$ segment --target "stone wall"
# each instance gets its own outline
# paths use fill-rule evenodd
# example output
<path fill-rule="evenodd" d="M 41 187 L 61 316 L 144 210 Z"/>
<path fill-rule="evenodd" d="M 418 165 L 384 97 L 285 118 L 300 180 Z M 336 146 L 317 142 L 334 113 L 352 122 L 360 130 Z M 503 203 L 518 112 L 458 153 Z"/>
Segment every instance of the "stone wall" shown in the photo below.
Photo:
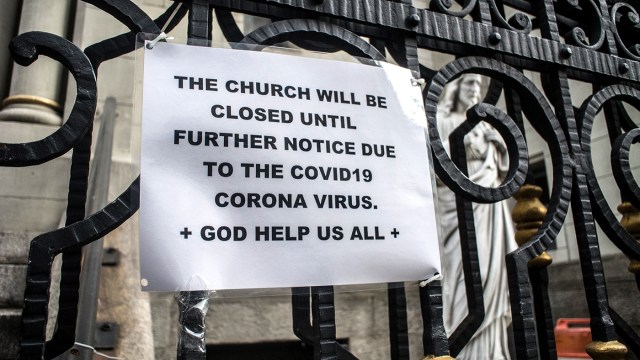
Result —
<path fill-rule="evenodd" d="M 549 293 L 552 309 L 554 325 L 559 318 L 589 318 L 589 314 L 579 262 L 574 261 L 569 263 L 553 264 L 548 268 L 549 280 Z M 609 255 L 602 258 L 610 307 L 620 314 L 636 333 L 640 333 L 640 309 L 638 305 L 638 289 L 633 274 L 627 271 L 629 260 L 623 255 Z M 627 359 L 636 359 L 630 353 Z"/>
<path fill-rule="evenodd" d="M 291 309 L 291 297 L 288 293 L 276 296 L 220 297 L 214 296 L 210 299 L 206 322 L 207 329 L 206 338 L 207 344 L 271 343 L 273 342 L 297 340 L 293 332 Z M 336 289 L 335 306 L 337 337 L 348 341 L 350 351 L 360 359 L 375 360 L 387 360 L 390 356 L 387 301 L 387 291 L 382 284 L 380 289 L 373 290 L 361 287 L 341 287 Z M 175 358 L 178 319 L 177 306 L 171 294 L 151 294 L 151 300 L 154 331 L 156 359 L 168 360 Z M 411 358 L 419 359 L 423 356 L 422 345 L 422 322 L 418 294 L 418 285 L 414 284 L 406 288 Z"/>

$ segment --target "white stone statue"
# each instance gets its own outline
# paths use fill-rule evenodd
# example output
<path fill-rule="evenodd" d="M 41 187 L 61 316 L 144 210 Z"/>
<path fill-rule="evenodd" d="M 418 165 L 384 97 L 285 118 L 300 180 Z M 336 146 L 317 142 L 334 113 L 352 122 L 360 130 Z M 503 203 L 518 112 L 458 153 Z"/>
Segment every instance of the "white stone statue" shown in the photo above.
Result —
<path fill-rule="evenodd" d="M 512 219 L 506 201 L 491 204 L 473 204 L 473 210 L 484 297 L 485 319 L 475 334 L 456 359 L 486 360 L 495 360 L 510 359 L 509 353 L 507 328 L 511 322 L 511 317 L 508 293 L 507 275 L 505 265 L 505 255 L 516 248 Z M 461 257 L 460 240 L 454 193 L 438 180 L 437 186 L 438 202 L 443 234 L 443 295 L 444 319 L 446 331 L 450 336 L 467 314 L 467 304 Z M 477 184 L 487 187 L 494 187 L 500 184 L 508 167 L 508 158 L 505 145 L 496 130 L 485 122 L 481 122 L 464 138 L 469 178 Z M 481 84 L 482 78 L 474 74 L 466 74 L 447 86 L 439 104 L 438 129 L 445 148 L 449 149 L 449 136 L 466 118 L 465 113 L 467 109 L 480 101 Z"/>

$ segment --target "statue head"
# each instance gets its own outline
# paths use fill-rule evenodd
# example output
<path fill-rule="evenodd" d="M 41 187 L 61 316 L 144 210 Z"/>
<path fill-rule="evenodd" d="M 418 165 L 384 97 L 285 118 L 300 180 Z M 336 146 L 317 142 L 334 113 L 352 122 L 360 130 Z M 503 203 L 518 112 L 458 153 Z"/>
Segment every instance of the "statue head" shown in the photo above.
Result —
<path fill-rule="evenodd" d="M 446 113 L 463 113 L 472 106 L 481 101 L 481 91 L 482 77 L 477 74 L 463 74 L 462 76 L 446 86 L 444 95 L 440 102 L 441 105 L 444 106 Z"/>

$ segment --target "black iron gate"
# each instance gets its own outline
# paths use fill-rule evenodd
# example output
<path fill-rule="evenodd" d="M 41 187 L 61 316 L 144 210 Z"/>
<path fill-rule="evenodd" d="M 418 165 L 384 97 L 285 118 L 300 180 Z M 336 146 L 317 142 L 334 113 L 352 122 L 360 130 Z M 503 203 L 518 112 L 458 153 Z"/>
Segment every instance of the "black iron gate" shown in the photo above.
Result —
<path fill-rule="evenodd" d="M 139 179 L 111 204 L 86 218 L 85 209 L 92 127 L 96 105 L 95 75 L 101 63 L 135 50 L 135 34 L 169 32 L 186 14 L 190 44 L 200 45 L 211 39 L 213 15 L 229 41 L 268 45 L 289 40 L 302 48 L 332 52 L 340 49 L 359 57 L 382 56 L 412 70 L 426 80 L 425 103 L 430 131 L 431 149 L 438 177 L 457 194 L 460 229 L 474 229 L 473 219 L 468 210 L 474 202 L 491 203 L 511 197 L 525 184 L 528 161 L 523 133 L 525 116 L 551 149 L 553 178 L 547 213 L 534 235 L 506 257 L 517 359 L 557 358 L 549 303 L 547 270 L 544 262 L 531 262 L 553 243 L 572 208 L 593 338 L 590 351 L 593 358 L 622 359 L 624 347 L 615 340 L 620 339 L 630 351 L 640 357 L 640 342 L 637 334 L 609 307 L 595 227 L 596 220 L 609 239 L 633 261 L 630 267 L 640 287 L 640 246 L 630 231 L 625 230 L 606 202 L 594 174 L 591 152 L 591 131 L 596 114 L 603 109 L 612 149 L 612 169 L 623 200 L 640 209 L 640 189 L 630 170 L 630 146 L 639 140 L 640 132 L 621 102 L 640 108 L 640 23 L 636 2 L 576 0 L 430 0 L 427 8 L 416 7 L 410 0 L 186 0 L 175 2 L 155 21 L 128 0 L 87 0 L 124 24 L 132 31 L 95 44 L 82 51 L 68 41 L 50 34 L 37 32 L 21 34 L 11 42 L 11 53 L 17 64 L 28 65 L 44 54 L 64 64 L 77 81 L 77 98 L 68 119 L 59 130 L 41 140 L 24 144 L 0 144 L 0 165 L 13 167 L 39 165 L 73 150 L 66 227 L 36 237 L 31 241 L 21 335 L 21 359 L 52 358 L 73 347 L 76 326 L 81 248 L 115 229 L 137 211 Z M 487 121 L 496 127 L 508 146 L 510 161 L 507 179 L 497 188 L 482 188 L 462 175 L 465 153 L 448 156 L 436 128 L 436 109 L 443 85 L 462 74 L 473 72 L 492 78 L 486 98 L 469 122 Z M 443 328 L 441 286 L 437 281 L 420 289 L 424 332 L 423 343 L 425 357 L 456 357 L 483 320 L 482 287 L 473 281 L 479 277 L 473 231 L 460 231 L 465 250 L 463 256 L 469 312 L 463 324 L 450 335 Z M 336 339 L 332 287 L 292 289 L 294 333 L 312 348 L 316 359 L 355 359 Z M 408 359 L 405 292 L 401 286 L 389 286 L 389 302 L 391 359 Z M 51 341 L 45 339 L 52 261 L 57 254 L 64 254 L 57 328 Z M 232 12 L 261 16 L 273 22 L 245 35 L 233 21 Z M 456 59 L 437 70 L 420 64 L 418 48 L 454 55 Z M 592 85 L 592 94 L 579 109 L 572 106 L 570 78 Z M 543 89 L 538 89 L 522 74 L 525 69 L 541 74 Z M 503 92 L 506 100 L 506 113 L 491 107 Z M 201 358 L 203 354 L 190 351 L 185 343 L 182 358 Z"/>

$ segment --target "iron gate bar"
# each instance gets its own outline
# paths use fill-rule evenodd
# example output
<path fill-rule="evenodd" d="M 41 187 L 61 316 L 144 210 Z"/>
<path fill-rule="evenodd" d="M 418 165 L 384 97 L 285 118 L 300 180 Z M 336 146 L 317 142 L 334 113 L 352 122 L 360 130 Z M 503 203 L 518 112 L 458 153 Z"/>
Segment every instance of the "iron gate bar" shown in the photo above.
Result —
<path fill-rule="evenodd" d="M 390 360 L 409 360 L 409 345 L 406 301 L 404 283 L 390 283 L 387 290 L 388 306 L 389 331 L 390 343 Z"/>
<path fill-rule="evenodd" d="M 179 300 L 180 315 L 179 320 L 179 340 L 177 349 L 178 355 L 178 360 L 206 360 L 206 354 L 205 331 L 206 330 L 205 319 L 209 304 L 209 291 L 181 291 L 178 296 Z M 206 0 L 192 0 L 189 5 L 188 9 L 188 44 L 194 46 L 208 46 L 211 38 L 211 10 L 208 5 Z"/>
<path fill-rule="evenodd" d="M 49 33 L 37 32 L 30 32 L 19 35 L 11 41 L 9 49 L 14 61 L 23 66 L 28 66 L 37 60 L 39 55 L 44 55 L 53 59 L 64 65 L 70 72 L 76 81 L 77 87 L 76 101 L 66 123 L 52 134 L 43 139 L 27 143 L 15 144 L 0 143 L 0 166 L 20 167 L 38 165 L 60 156 L 67 152 L 80 141 L 91 125 L 92 119 L 96 105 L 96 80 L 90 65 L 85 56 L 76 46 L 67 40 Z"/>
<path fill-rule="evenodd" d="M 71 248 L 63 253 L 60 286 L 60 293 L 58 301 L 59 310 L 56 320 L 56 328 L 52 337 L 45 345 L 45 358 L 49 359 L 60 355 L 74 345 L 78 312 L 81 260 L 80 248 Z M 92 123 L 78 147 L 74 148 L 72 157 L 71 174 L 66 225 L 70 225 L 83 219 L 85 215 L 86 194 L 88 189 L 88 182 L 90 151 L 92 139 L 91 135 Z M 157 26 L 149 17 L 134 4 L 127 1 L 117 0 L 88 0 L 91 4 L 111 14 L 133 31 L 115 39 L 128 40 L 128 46 L 122 48 L 127 52 L 132 51 L 135 33 L 140 32 L 159 33 Z M 94 82 L 98 68 L 102 61 L 110 59 L 119 54 L 117 51 L 110 53 L 106 52 L 94 58 L 89 58 L 94 74 Z M 102 42 L 94 46 L 98 48 L 88 49 L 91 53 L 95 54 L 109 47 L 110 42 Z M 79 90 L 76 101 L 78 105 L 78 97 L 82 93 Z"/>
<path fill-rule="evenodd" d="M 604 103 L 616 97 L 626 98 L 634 102 L 639 102 L 632 94 L 637 93 L 636 89 L 623 86 L 613 86 L 602 89 L 588 98 L 580 109 L 581 129 L 580 135 L 582 150 L 586 163 L 585 168 L 588 172 L 587 180 L 589 187 L 589 192 L 592 204 L 597 204 L 594 209 L 594 214 L 599 224 L 605 233 L 613 243 L 627 255 L 635 259 L 640 259 L 640 246 L 631 234 L 622 227 L 613 214 L 613 212 L 606 202 L 603 202 L 604 196 L 601 190 L 596 177 L 591 159 L 591 133 L 594 120 L 596 115 Z M 633 178 L 629 174 L 625 174 L 625 179 L 630 185 Z M 625 196 L 629 198 L 633 195 L 629 193 Z"/>
<path fill-rule="evenodd" d="M 555 358 L 548 300 L 546 269 L 529 270 L 529 261 L 543 252 L 558 235 L 571 202 L 579 244 L 580 256 L 594 339 L 605 342 L 615 339 L 615 329 L 638 356 L 640 341 L 637 334 L 609 307 L 595 229 L 594 216 L 613 243 L 632 259 L 640 260 L 640 244 L 622 227 L 605 200 L 592 168 L 590 143 L 592 120 L 602 107 L 614 149 L 614 173 L 623 198 L 638 204 L 638 186 L 628 168 L 628 148 L 635 139 L 636 127 L 618 100 L 638 104 L 637 89 L 640 76 L 640 56 L 630 52 L 617 25 L 625 26 L 617 11 L 638 12 L 623 1 L 610 5 L 600 0 L 589 11 L 596 13 L 595 43 L 589 44 L 579 37 L 580 18 L 572 18 L 575 4 L 543 0 L 543 7 L 517 0 L 505 0 L 506 4 L 534 15 L 543 37 L 528 36 L 532 23 L 524 13 L 505 21 L 501 3 L 490 0 L 471 1 L 462 12 L 452 12 L 438 0 L 431 0 L 432 9 L 420 9 L 410 5 L 410 1 L 360 0 L 349 1 L 323 0 L 183 0 L 189 3 L 189 42 L 211 40 L 211 9 L 223 9 L 222 18 L 235 11 L 277 19 L 291 27 L 267 26 L 258 30 L 272 29 L 261 38 L 259 30 L 245 37 L 228 23 L 231 31 L 222 30 L 226 35 L 260 43 L 284 37 L 312 49 L 316 44 L 296 38 L 298 33 L 332 28 L 334 32 L 325 33 L 328 42 L 340 48 L 348 44 L 340 27 L 371 38 L 372 47 L 384 51 L 384 44 L 394 60 L 418 73 L 417 48 L 426 48 L 459 56 L 471 53 L 479 56 L 457 59 L 437 71 L 420 66 L 420 72 L 431 79 L 425 94 L 433 155 L 438 176 L 456 193 L 463 243 L 473 243 L 473 222 L 468 213 L 471 202 L 494 202 L 512 195 L 524 183 L 527 152 L 521 129 L 523 111 L 536 131 L 543 136 L 553 156 L 553 184 L 549 210 L 539 231 L 533 238 L 506 257 L 518 359 Z M 41 164 L 74 148 L 69 189 L 68 222 L 66 227 L 37 237 L 31 242 L 22 329 L 22 358 L 49 358 L 71 346 L 77 308 L 77 250 L 118 226 L 138 209 L 138 182 L 106 208 L 84 220 L 84 203 L 92 122 L 95 108 L 95 78 L 90 68 L 133 50 L 137 31 L 157 33 L 177 5 L 177 1 L 155 22 L 128 0 L 90 0 L 94 4 L 129 27 L 131 32 L 95 44 L 85 49 L 90 65 L 74 45 L 54 35 L 35 32 L 21 35 L 12 42 L 12 53 L 19 64 L 28 65 L 41 53 L 63 63 L 78 80 L 77 98 L 70 117 L 58 131 L 42 140 L 25 144 L 0 144 L 0 166 L 28 166 Z M 457 168 L 446 154 L 436 129 L 436 106 L 442 85 L 463 72 L 478 72 L 495 78 L 484 101 L 494 105 L 504 84 L 509 116 L 500 134 L 507 141 L 510 158 L 510 175 L 498 191 L 475 186 L 464 180 L 464 151 L 459 155 Z M 315 300 L 310 307 L 294 299 L 294 324 L 296 334 L 307 341 L 312 326 L 316 358 L 352 358 L 350 354 L 336 344 L 332 288 L 313 288 L 309 294 Z M 448 351 L 442 320 L 440 285 L 436 283 L 421 289 L 425 354 L 445 357 Z M 58 330 L 45 348 L 46 316 L 52 259 L 57 253 L 64 253 L 63 275 Z M 594 94 L 584 102 L 578 114 L 571 104 L 568 78 L 594 83 Z M 524 68 L 542 73 L 543 88 L 555 110 L 555 114 L 540 91 L 521 74 Z M 484 105 L 469 113 L 496 126 L 503 114 Z M 456 354 L 463 348 L 467 335 L 452 334 L 451 353 Z M 474 281 L 467 301 L 482 301 L 482 288 Z M 297 322 L 305 308 L 313 313 L 313 325 Z M 403 293 L 397 292 L 399 306 L 390 305 L 390 313 L 401 314 Z M 184 5 L 168 28 L 173 28 L 188 9 Z M 562 44 L 560 28 L 573 31 Z M 465 263 L 471 262 L 472 248 L 463 251 Z M 460 18 L 468 13 L 475 21 Z M 634 273 L 640 289 L 640 273 Z M 465 278 L 474 271 L 465 271 Z"/>
<path fill-rule="evenodd" d="M 60 229 L 38 236 L 31 241 L 29 255 L 30 261 L 27 274 L 27 282 L 25 290 L 25 303 L 21 333 L 21 346 L 20 359 L 32 359 L 51 358 L 45 351 L 45 344 L 47 317 L 48 293 L 51 280 L 51 267 L 55 255 L 74 249 L 78 249 L 106 235 L 126 221 L 139 207 L 139 177 L 118 198 L 101 210 L 85 219 Z"/>
<path fill-rule="evenodd" d="M 36 165 L 60 156 L 70 149 L 74 148 L 70 173 L 67 214 L 67 225 L 83 219 L 86 195 L 92 124 L 91 120 L 96 106 L 96 80 L 88 60 L 73 44 L 62 38 L 47 33 L 31 32 L 15 37 L 11 42 L 10 51 L 16 61 L 26 66 L 34 62 L 40 54 L 53 58 L 70 70 L 76 80 L 77 86 L 76 100 L 68 120 L 62 127 L 44 139 L 24 144 L 2 144 L 2 166 L 25 166 Z M 63 255 L 63 260 L 59 299 L 58 330 L 50 341 L 50 345 L 46 356 L 54 357 L 70 347 L 69 342 L 73 343 L 77 310 L 78 293 L 77 292 L 80 263 L 80 248 L 73 248 Z M 38 338 L 35 342 L 28 344 L 44 351 L 44 333 L 46 329 L 46 319 L 49 287 L 41 288 L 40 284 L 44 280 L 32 272 L 32 265 L 27 268 L 27 283 L 25 287 L 25 308 L 23 312 L 23 323 L 33 321 L 31 329 L 25 329 L 23 324 L 22 338 Z M 45 309 L 41 308 L 38 303 L 44 301 Z M 39 332 L 43 333 L 41 337 L 35 335 Z"/>
<path fill-rule="evenodd" d="M 35 61 L 39 52 L 60 62 L 70 70 L 76 79 L 77 87 L 76 100 L 68 119 L 63 126 L 51 135 L 41 140 L 25 144 L 2 144 L 2 148 L 10 160 L 5 166 L 21 166 L 34 165 L 61 155 L 74 146 L 72 160 L 67 211 L 67 226 L 84 219 L 90 153 L 92 121 L 96 103 L 96 80 L 92 67 L 80 51 L 72 44 L 66 40 L 47 33 L 32 32 L 16 37 L 11 43 L 10 49 L 15 60 L 25 66 Z M 23 311 L 22 345 L 21 358 L 30 358 L 37 357 L 52 358 L 63 353 L 73 345 L 76 325 L 80 264 L 80 247 L 75 246 L 60 248 L 61 242 L 50 244 L 50 251 L 63 254 L 57 322 L 55 331 L 51 340 L 45 343 L 45 336 L 47 319 L 48 287 L 42 288 L 37 285 L 45 279 L 34 280 L 40 276 L 33 274 L 35 264 L 30 262 L 27 272 L 27 283 L 25 289 L 25 307 Z M 120 18 L 127 18 L 129 12 L 135 12 L 129 2 L 114 0 L 110 1 L 93 1 L 94 5 L 107 8 L 117 17 L 116 11 L 126 11 Z M 139 21 L 147 15 L 138 10 L 139 17 L 134 20 Z M 34 302 L 44 301 L 45 307 L 35 306 Z M 32 248 L 30 258 L 37 258 L 37 253 Z M 135 21 L 131 21 L 128 25 L 136 27 Z M 36 238 L 32 242 L 32 247 L 37 243 Z M 51 261 L 48 272 L 50 281 Z M 97 69 L 98 64 L 94 62 L 93 66 Z M 25 156 L 21 155 L 21 151 L 25 151 Z"/>
<path fill-rule="evenodd" d="M 334 305 L 334 294 L 332 286 L 311 287 L 311 300 L 312 320 L 313 336 L 314 360 L 338 360 L 338 344 L 336 338 L 335 310 Z"/>
<path fill-rule="evenodd" d="M 76 326 L 75 341 L 93 347 L 96 330 L 96 320 L 100 282 L 100 276 L 102 267 L 103 239 L 101 238 L 82 248 L 82 254 L 83 264 L 79 278 L 78 297 L 77 301 L 78 305 L 77 313 L 82 314 Z M 107 204 L 109 185 L 115 121 L 116 117 L 116 98 L 108 97 L 105 101 L 103 109 L 97 142 L 95 149 L 93 166 L 91 166 L 88 178 L 88 191 L 87 212 L 94 213 Z M 94 352 L 87 348 L 79 348 L 80 360 L 91 360 Z"/>
<path fill-rule="evenodd" d="M 189 9 L 179 3 L 174 3 L 161 15 L 153 21 L 156 25 L 156 29 L 146 27 L 142 24 L 134 25 L 130 32 L 115 36 L 111 38 L 103 40 L 87 47 L 84 51 L 96 70 L 102 62 L 107 61 L 126 54 L 134 50 L 136 42 L 136 35 L 144 29 L 149 33 L 154 34 L 159 33 L 159 29 L 166 27 L 165 31 L 169 32 L 177 26 Z M 171 15 L 179 5 L 178 11 L 169 24 L 165 24 L 171 17 Z M 101 8 L 101 2 L 94 1 L 94 5 Z"/>
<path fill-rule="evenodd" d="M 551 305 L 548 293 L 549 287 L 548 273 L 546 267 L 530 267 L 529 274 L 532 290 L 536 328 L 540 358 L 544 360 L 557 358 L 556 352 L 554 328 L 553 320 L 551 310 Z"/>
<path fill-rule="evenodd" d="M 302 13 L 290 14 L 305 17 L 323 15 L 370 25 L 371 30 L 383 27 L 417 34 L 418 46 L 451 53 L 471 53 L 491 51 L 493 53 L 507 55 L 503 61 L 511 65 L 536 70 L 544 70 L 550 65 L 557 65 L 567 69 L 568 75 L 573 78 L 592 81 L 594 76 L 600 75 L 605 81 L 618 81 L 622 79 L 636 82 L 640 81 L 640 63 L 634 60 L 622 58 L 593 50 L 548 39 L 534 37 L 515 31 L 470 21 L 456 17 L 385 0 L 325 0 L 317 6 L 310 0 L 265 0 L 266 3 L 275 5 L 268 14 L 276 14 L 279 8 L 302 10 Z M 225 9 L 260 16 L 260 3 L 253 1 L 231 0 L 210 0 L 212 5 Z M 420 23 L 416 27 L 406 26 L 406 18 L 412 14 L 417 14 L 420 18 Z M 500 40 L 497 44 L 491 44 L 488 38 L 498 33 Z M 365 36 L 384 36 L 384 32 L 364 33 Z M 376 17 L 365 9 L 374 9 L 378 12 Z"/>
<path fill-rule="evenodd" d="M 529 262 L 529 280 L 531 284 L 536 328 L 540 357 L 544 359 L 557 359 L 554 330 L 548 291 L 548 277 L 547 268 L 548 264 L 539 264 L 532 266 Z M 564 68 L 555 68 L 547 73 L 540 74 L 542 83 L 547 85 L 545 89 L 556 111 L 556 115 L 563 126 L 564 136 L 571 139 L 571 131 L 567 123 L 572 120 L 575 125 L 575 115 L 569 91 L 568 77 Z M 553 41 L 559 42 L 560 38 L 554 5 L 551 0 L 543 0 L 543 6 L 539 8 L 537 12 L 540 19 L 540 27 L 541 35 Z M 566 58 L 568 49 L 566 47 L 562 56 Z"/>
<path fill-rule="evenodd" d="M 419 288 L 420 302 L 421 311 L 423 322 L 423 353 L 432 355 L 437 358 L 445 357 L 450 355 L 449 348 L 449 341 L 444 327 L 442 297 L 442 287 L 440 281 L 435 281 Z"/>
<path fill-rule="evenodd" d="M 311 295 L 309 287 L 291 288 L 292 296 L 292 322 L 294 334 L 307 345 L 313 346 L 313 329 L 310 320 L 311 307 L 310 306 L 310 297 Z"/>
<path fill-rule="evenodd" d="M 337 342 L 335 332 L 334 295 L 332 286 L 310 288 L 312 324 L 309 328 L 304 315 L 308 316 L 308 303 L 305 303 L 306 288 L 292 289 L 293 297 L 294 330 L 299 337 L 308 342 L 315 348 L 315 359 L 356 359 L 352 354 Z M 343 50 L 353 55 L 378 60 L 385 59 L 376 49 L 356 35 L 337 26 L 313 20 L 294 19 L 279 21 L 262 27 L 246 36 L 239 43 L 238 48 L 245 44 L 260 45 L 268 45 L 287 40 L 291 40 L 296 36 L 304 36 L 310 34 L 316 39 L 321 36 L 323 40 L 335 48 Z M 406 309 L 403 285 L 389 287 L 389 302 L 390 329 L 392 360 L 408 359 L 408 343 Z"/>
<path fill-rule="evenodd" d="M 640 338 L 638 335 L 627 323 L 616 311 L 610 308 L 610 314 L 615 324 L 616 331 L 625 345 L 629 347 L 630 351 L 635 355 L 640 354 Z"/>

